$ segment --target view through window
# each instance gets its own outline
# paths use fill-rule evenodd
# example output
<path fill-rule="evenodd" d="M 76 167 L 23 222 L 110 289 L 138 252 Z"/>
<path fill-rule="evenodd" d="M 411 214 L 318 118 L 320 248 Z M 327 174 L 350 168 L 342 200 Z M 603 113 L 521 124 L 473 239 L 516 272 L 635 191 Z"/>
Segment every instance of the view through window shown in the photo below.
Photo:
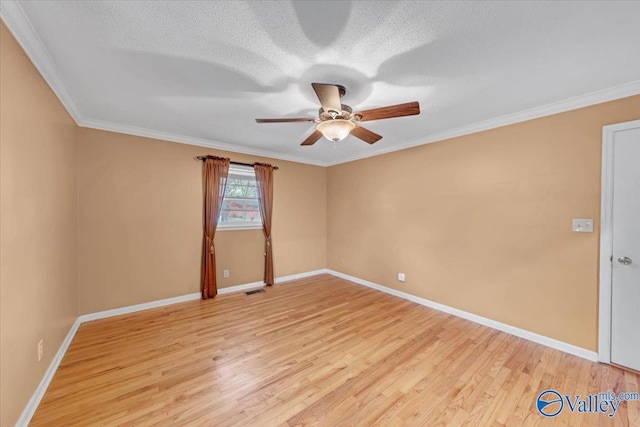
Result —
<path fill-rule="evenodd" d="M 261 220 L 259 208 L 258 192 L 254 169 L 250 167 L 231 165 L 229 171 L 218 227 L 222 229 L 255 228 L 261 228 Z"/>

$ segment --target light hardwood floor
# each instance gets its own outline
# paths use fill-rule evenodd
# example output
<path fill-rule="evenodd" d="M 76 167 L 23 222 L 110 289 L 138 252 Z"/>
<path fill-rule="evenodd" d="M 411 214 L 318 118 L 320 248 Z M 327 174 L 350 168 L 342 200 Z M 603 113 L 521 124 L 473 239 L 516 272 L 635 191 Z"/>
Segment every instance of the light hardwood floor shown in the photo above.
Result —
<path fill-rule="evenodd" d="M 148 425 L 238 426 L 299 425 L 415 425 L 438 426 L 473 425 L 605 425 L 640 426 L 640 402 L 622 403 L 614 419 L 598 414 L 572 414 L 566 409 L 554 419 L 543 418 L 535 408 L 535 399 L 542 390 L 553 388 L 564 394 L 584 395 L 608 390 L 638 392 L 640 376 L 612 367 L 594 363 L 328 275 L 323 275 L 269 288 L 265 293 L 247 296 L 243 293 L 221 295 L 214 300 L 190 302 L 82 324 L 32 421 L 33 426 Z"/>

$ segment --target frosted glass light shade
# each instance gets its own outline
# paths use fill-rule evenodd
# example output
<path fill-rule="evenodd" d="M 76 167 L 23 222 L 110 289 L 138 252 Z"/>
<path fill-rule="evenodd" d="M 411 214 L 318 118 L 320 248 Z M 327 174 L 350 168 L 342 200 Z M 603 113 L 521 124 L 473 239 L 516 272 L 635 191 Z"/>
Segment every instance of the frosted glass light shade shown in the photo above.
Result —
<path fill-rule="evenodd" d="M 342 140 L 348 136 L 351 131 L 355 126 L 355 124 L 349 120 L 339 119 L 334 119 L 321 122 L 317 126 L 317 130 L 327 139 L 334 142 Z"/>

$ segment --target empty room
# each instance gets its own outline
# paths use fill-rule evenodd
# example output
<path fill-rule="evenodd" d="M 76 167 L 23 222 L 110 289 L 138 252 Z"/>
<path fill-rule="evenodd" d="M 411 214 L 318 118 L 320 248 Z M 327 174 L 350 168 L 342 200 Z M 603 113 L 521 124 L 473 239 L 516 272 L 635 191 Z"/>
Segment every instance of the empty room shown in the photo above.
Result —
<path fill-rule="evenodd" d="M 1 0 L 0 31 L 0 426 L 640 426 L 640 1 L 49 1 Z"/>

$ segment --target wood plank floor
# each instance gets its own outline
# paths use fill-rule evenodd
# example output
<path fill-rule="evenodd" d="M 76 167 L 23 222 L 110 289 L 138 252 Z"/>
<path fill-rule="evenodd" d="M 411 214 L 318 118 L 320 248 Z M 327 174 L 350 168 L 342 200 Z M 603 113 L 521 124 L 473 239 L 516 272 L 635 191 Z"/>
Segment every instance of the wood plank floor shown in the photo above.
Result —
<path fill-rule="evenodd" d="M 402 425 L 448 426 L 465 425 L 599 425 L 640 426 L 640 402 L 622 402 L 614 418 L 599 414 L 576 414 L 565 410 L 554 419 L 543 418 L 536 410 L 535 401 L 540 392 L 551 387 L 565 394 L 583 395 L 605 391 L 639 392 L 640 376 L 617 368 L 591 362 L 328 275 L 322 275 L 267 289 L 266 293 L 247 296 L 242 293 L 222 295 L 213 300 L 195 301 L 82 324 L 32 421 L 32 426 L 145 426 L 150 425 L 187 426 Z"/>

